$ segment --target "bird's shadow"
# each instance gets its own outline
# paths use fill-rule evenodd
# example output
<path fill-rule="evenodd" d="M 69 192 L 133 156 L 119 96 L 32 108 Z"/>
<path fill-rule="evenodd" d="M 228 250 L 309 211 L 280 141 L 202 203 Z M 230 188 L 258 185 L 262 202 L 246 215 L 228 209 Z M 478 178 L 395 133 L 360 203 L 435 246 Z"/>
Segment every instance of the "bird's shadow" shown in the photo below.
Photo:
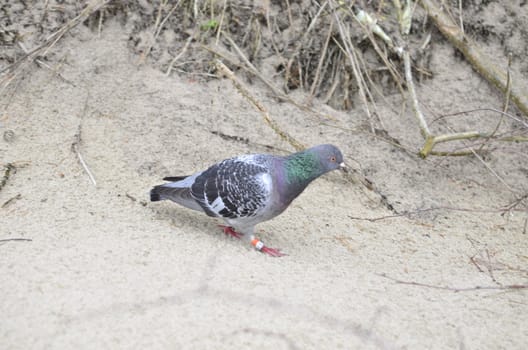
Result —
<path fill-rule="evenodd" d="M 184 232 L 195 233 L 203 233 L 214 238 L 236 242 L 237 240 L 233 240 L 228 237 L 224 238 L 224 234 L 222 233 L 222 229 L 218 227 L 219 224 L 223 224 L 223 222 L 217 218 L 209 217 L 202 213 L 184 208 L 172 207 L 169 205 L 162 204 L 155 207 L 151 205 L 151 208 L 156 216 L 156 220 L 169 222 L 172 226 L 176 227 Z"/>
<path fill-rule="evenodd" d="M 151 206 L 151 208 L 156 215 L 156 219 L 163 221 L 169 221 L 173 225 L 180 228 L 188 226 L 190 227 L 201 228 L 205 230 L 211 229 L 214 225 L 214 221 L 209 218 L 201 213 L 181 208 L 174 207 L 167 204 L 159 204 L 155 206 Z"/>
<path fill-rule="evenodd" d="M 171 205 L 171 203 L 161 203 L 163 204 L 150 205 L 151 210 L 155 213 L 155 219 L 158 220 L 168 222 L 173 226 L 178 228 L 179 234 L 206 234 L 211 239 L 217 240 L 215 243 L 222 242 L 229 245 L 241 247 L 246 245 L 243 238 L 239 239 L 224 234 L 219 225 L 225 225 L 225 222 L 219 218 L 210 217 L 203 213 L 181 207 Z M 281 240 L 278 236 L 274 230 L 268 227 L 268 229 L 256 229 L 255 234 L 265 242 Z"/>

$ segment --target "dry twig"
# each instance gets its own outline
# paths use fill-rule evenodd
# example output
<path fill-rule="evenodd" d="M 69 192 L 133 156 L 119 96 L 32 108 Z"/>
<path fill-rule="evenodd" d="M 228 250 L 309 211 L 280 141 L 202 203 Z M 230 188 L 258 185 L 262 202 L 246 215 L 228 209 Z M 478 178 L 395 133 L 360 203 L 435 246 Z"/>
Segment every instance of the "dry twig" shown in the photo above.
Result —
<path fill-rule="evenodd" d="M 512 55 L 510 54 L 508 58 L 507 79 L 507 84 L 505 100 L 503 106 L 503 113 L 502 113 L 500 118 L 494 129 L 484 143 L 479 147 L 479 151 L 481 151 L 489 141 L 492 137 L 494 137 L 497 132 L 499 129 L 505 117 L 505 112 L 506 114 L 509 107 L 509 103 L 511 95 L 511 71 Z"/>
<path fill-rule="evenodd" d="M 431 122 L 431 124 L 445 118 L 465 114 L 483 111 L 489 111 L 500 114 L 519 123 L 526 128 L 528 128 L 528 123 L 522 120 L 517 118 L 513 115 L 509 113 L 507 113 L 503 111 L 492 108 L 479 108 L 475 109 L 467 110 L 451 113 L 443 114 L 436 118 Z"/>
<path fill-rule="evenodd" d="M 179 54 L 176 55 L 171 61 L 167 70 L 165 74 L 167 76 L 169 76 L 176 62 L 184 55 L 193 39 L 195 38 L 195 33 L 193 33 L 186 41 L 183 48 L 182 49 Z"/>
<path fill-rule="evenodd" d="M 412 281 L 406 281 L 397 279 L 386 275 L 387 274 L 381 273 L 383 274 L 377 274 L 381 277 L 389 279 L 399 284 L 409 285 L 423 287 L 454 292 L 471 292 L 485 290 L 519 290 L 528 289 L 528 285 L 522 284 L 503 285 L 497 286 L 485 286 L 463 287 L 458 287 L 442 286 L 424 283 Z"/>
<path fill-rule="evenodd" d="M 396 214 L 370 218 L 353 216 L 348 216 L 349 219 L 356 220 L 374 222 L 390 219 L 402 217 L 410 218 L 411 215 L 418 214 L 426 212 L 443 210 L 450 211 L 469 212 L 492 213 L 498 213 L 503 212 L 507 210 L 518 211 L 524 211 L 524 209 L 518 209 L 510 208 L 512 209 L 498 208 L 487 209 L 471 208 L 462 208 L 443 206 L 435 207 L 414 210 L 410 211 L 406 211 Z"/>
<path fill-rule="evenodd" d="M 5 208 L 6 207 L 15 201 L 19 200 L 22 197 L 20 193 L 18 193 L 18 194 L 10 198 L 1 205 L 1 208 Z"/>
<path fill-rule="evenodd" d="M 375 129 L 372 122 L 372 118 L 367 98 L 367 94 L 371 95 L 368 91 L 366 84 L 362 75 L 355 48 L 350 38 L 350 34 L 345 30 L 345 26 L 342 20 L 338 14 L 335 10 L 333 14 L 334 15 L 335 21 L 338 27 L 341 38 L 343 42 L 344 48 L 345 53 L 349 59 L 353 74 L 356 80 L 359 91 L 359 94 L 362 101 L 364 110 L 368 118 L 370 125 L 371 132 L 374 133 Z"/>
<path fill-rule="evenodd" d="M 32 241 L 32 239 L 22 238 L 10 238 L 6 239 L 0 239 L 0 243 L 2 243 L 12 241 Z"/>
<path fill-rule="evenodd" d="M 89 177 L 90 181 L 96 186 L 96 181 L 93 175 L 81 154 L 80 148 L 82 141 L 82 118 L 79 124 L 77 133 L 74 136 L 74 140 L 71 146 L 72 152 L 76 154 L 81 165 Z M 85 102 L 84 108 L 82 113 L 81 118 L 83 117 L 87 108 L 89 97 L 88 95 Z"/>
<path fill-rule="evenodd" d="M 206 50 L 223 59 L 231 64 L 241 68 L 260 79 L 273 93 L 275 97 L 283 101 L 288 102 L 295 106 L 301 110 L 309 113 L 320 118 L 336 120 L 331 115 L 324 115 L 320 112 L 301 104 L 290 97 L 281 92 L 280 89 L 275 86 L 263 76 L 249 60 L 238 45 L 224 32 L 222 32 L 223 35 L 234 49 L 242 61 L 242 64 L 233 58 L 226 55 L 213 48 L 206 46 L 201 46 Z"/>
<path fill-rule="evenodd" d="M 321 72 L 324 61 L 325 63 L 325 58 L 327 54 L 328 49 L 328 45 L 330 41 L 333 31 L 333 21 L 331 21 L 329 27 L 327 36 L 323 47 L 315 74 L 312 85 L 310 91 L 310 100 L 311 98 L 312 100 L 315 95 L 315 90 L 319 87 L 320 81 Z"/>
<path fill-rule="evenodd" d="M 81 134 L 82 128 L 81 124 L 79 124 L 78 131 L 74 136 L 74 141 L 71 146 L 73 152 L 76 154 L 81 165 L 89 177 L 90 181 L 92 182 L 95 187 L 96 185 L 96 181 L 92 173 L 84 160 L 80 151 L 80 147 L 82 140 Z"/>
<path fill-rule="evenodd" d="M 9 179 L 12 171 L 16 170 L 16 167 L 11 163 L 7 163 L 9 164 L 5 165 L 4 173 L 1 180 L 0 181 L 0 191 L 7 183 L 7 182 Z"/>

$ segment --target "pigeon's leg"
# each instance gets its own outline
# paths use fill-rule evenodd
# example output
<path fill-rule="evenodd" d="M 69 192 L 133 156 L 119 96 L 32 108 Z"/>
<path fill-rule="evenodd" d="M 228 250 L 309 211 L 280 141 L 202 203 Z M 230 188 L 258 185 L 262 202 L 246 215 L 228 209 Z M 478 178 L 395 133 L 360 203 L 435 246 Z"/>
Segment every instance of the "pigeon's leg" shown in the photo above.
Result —
<path fill-rule="evenodd" d="M 245 240 L 248 239 L 252 246 L 259 251 L 274 257 L 279 257 L 287 255 L 283 253 L 278 249 L 276 249 L 265 246 L 263 242 L 251 234 L 245 235 L 235 231 L 232 226 L 221 225 L 217 225 L 223 229 L 224 233 L 231 236 L 239 239 L 244 238 Z"/>
<path fill-rule="evenodd" d="M 259 250 L 259 251 L 267 254 L 274 257 L 279 257 L 287 255 L 283 253 L 278 249 L 276 249 L 265 246 L 263 242 L 258 239 L 253 237 L 251 241 L 251 245 L 255 247 L 255 249 Z"/>
<path fill-rule="evenodd" d="M 240 239 L 242 238 L 243 234 L 236 232 L 232 227 L 224 225 L 217 225 L 222 228 L 223 228 L 224 233 L 233 237 Z"/>

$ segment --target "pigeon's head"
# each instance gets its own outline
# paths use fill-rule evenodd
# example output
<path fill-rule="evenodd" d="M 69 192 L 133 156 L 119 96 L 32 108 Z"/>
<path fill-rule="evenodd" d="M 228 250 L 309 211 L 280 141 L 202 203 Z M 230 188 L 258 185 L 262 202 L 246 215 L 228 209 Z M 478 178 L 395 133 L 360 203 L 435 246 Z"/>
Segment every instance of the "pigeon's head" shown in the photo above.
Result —
<path fill-rule="evenodd" d="M 346 169 L 345 164 L 343 160 L 343 156 L 341 152 L 338 148 L 333 145 L 329 144 L 322 144 L 314 147 L 308 150 L 312 153 L 315 154 L 319 162 L 320 171 L 323 173 L 334 170 L 339 169 L 344 170 Z"/>
<path fill-rule="evenodd" d="M 287 157 L 286 158 L 285 166 L 286 170 L 286 182 L 290 184 L 297 184 L 300 186 L 296 189 L 303 188 L 313 180 L 322 175 L 330 171 L 338 169 L 345 169 L 345 165 L 343 161 L 343 156 L 339 149 L 332 145 L 326 144 L 313 147 L 300 152 L 295 153 Z"/>

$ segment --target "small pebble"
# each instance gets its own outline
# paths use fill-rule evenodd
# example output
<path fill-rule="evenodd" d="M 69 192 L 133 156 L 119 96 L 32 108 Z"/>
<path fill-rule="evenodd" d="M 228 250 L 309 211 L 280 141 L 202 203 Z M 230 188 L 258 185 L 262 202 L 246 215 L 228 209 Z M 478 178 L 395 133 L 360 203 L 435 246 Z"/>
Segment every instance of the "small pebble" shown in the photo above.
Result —
<path fill-rule="evenodd" d="M 6 130 L 3 135 L 3 139 L 7 142 L 9 143 L 14 141 L 15 137 L 15 134 L 13 130 Z"/>

